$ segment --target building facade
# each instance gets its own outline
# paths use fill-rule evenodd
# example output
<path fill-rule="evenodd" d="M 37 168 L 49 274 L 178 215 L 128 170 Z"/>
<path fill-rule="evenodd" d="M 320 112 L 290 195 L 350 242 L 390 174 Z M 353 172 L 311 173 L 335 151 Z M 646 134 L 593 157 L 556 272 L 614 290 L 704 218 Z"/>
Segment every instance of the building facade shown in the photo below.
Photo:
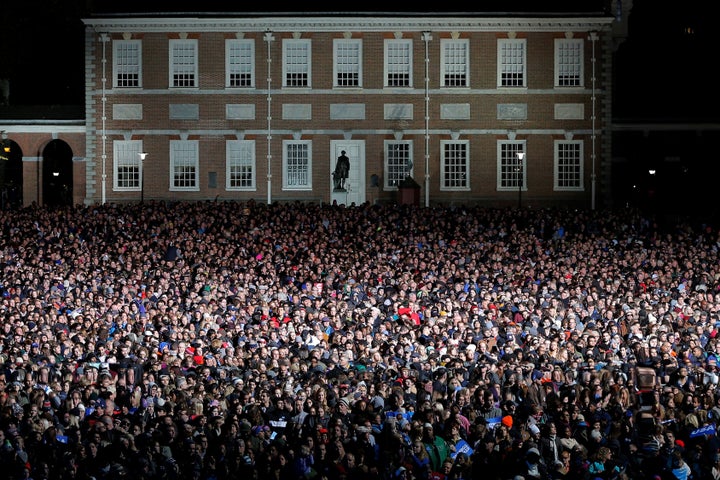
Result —
<path fill-rule="evenodd" d="M 86 96 L 83 156 L 72 155 L 73 201 L 86 204 L 184 200 L 297 201 L 349 204 L 402 201 L 424 205 L 549 206 L 593 207 L 606 205 L 610 196 L 611 140 L 612 17 L 601 14 L 577 16 L 508 16 L 326 15 L 231 15 L 198 17 L 118 15 L 85 19 Z M 343 151 L 350 160 L 349 175 L 342 190 L 333 181 L 336 163 Z M 402 195 L 408 178 L 413 179 L 413 196 Z"/>
<path fill-rule="evenodd" d="M 33 205 L 79 205 L 85 203 L 85 149 L 86 129 L 84 120 L 73 118 L 62 111 L 63 119 L 0 119 L 0 209 L 16 208 Z"/>

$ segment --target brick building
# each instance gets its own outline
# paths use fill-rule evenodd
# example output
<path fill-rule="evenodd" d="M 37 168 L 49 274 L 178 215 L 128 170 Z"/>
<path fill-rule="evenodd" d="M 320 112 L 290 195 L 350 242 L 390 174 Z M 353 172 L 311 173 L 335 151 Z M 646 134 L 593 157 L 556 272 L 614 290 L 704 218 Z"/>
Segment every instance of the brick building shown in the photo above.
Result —
<path fill-rule="evenodd" d="M 433 14 L 398 13 L 174 14 L 97 14 L 85 19 L 86 122 L 78 131 L 46 132 L 47 140 L 18 141 L 26 127 L 18 126 L 12 139 L 23 152 L 23 203 L 43 202 L 44 182 L 53 180 L 53 168 L 27 161 L 37 151 L 37 163 L 44 159 L 42 149 L 57 139 L 67 147 L 63 187 L 75 204 L 117 203 L 156 200 L 236 200 L 358 203 L 395 202 L 435 205 L 479 204 L 489 206 L 602 206 L 610 202 L 613 17 L 601 10 L 577 13 Z M 335 189 L 333 178 L 336 160 L 344 150 L 351 161 L 345 189 Z M 416 187 L 403 188 L 409 176 Z"/>
<path fill-rule="evenodd" d="M 426 205 L 463 203 L 591 206 L 595 182 L 600 203 L 610 155 L 610 93 L 613 19 L 599 12 L 580 16 L 426 16 L 405 14 L 333 15 L 294 14 L 175 16 L 107 16 L 86 19 L 86 203 L 139 201 L 153 199 L 300 201 L 351 203 L 394 201 L 407 175 L 418 183 L 417 196 L 409 199 Z M 337 191 L 332 183 L 335 163 L 341 151 L 347 151 L 351 167 L 345 190 Z"/>

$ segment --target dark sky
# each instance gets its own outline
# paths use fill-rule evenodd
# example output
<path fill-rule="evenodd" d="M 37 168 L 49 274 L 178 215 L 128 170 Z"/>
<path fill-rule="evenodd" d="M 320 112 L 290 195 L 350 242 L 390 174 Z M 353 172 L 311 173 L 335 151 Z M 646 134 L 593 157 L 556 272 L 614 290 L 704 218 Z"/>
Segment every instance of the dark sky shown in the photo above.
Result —
<path fill-rule="evenodd" d="M 699 0 L 635 0 L 630 18 L 630 36 L 617 50 L 614 72 L 615 117 L 690 119 L 718 119 L 718 95 L 713 87 L 718 41 L 709 33 L 710 2 Z M 106 0 L 9 0 L 9 4 L 0 9 L 0 50 L 3 54 L 0 64 L 0 78 L 11 78 L 11 104 L 16 105 L 84 105 L 83 16 L 105 7 L 136 9 L 143 5 L 159 6 L 161 0 L 128 0 L 121 2 Z M 519 9 L 528 5 L 556 9 L 583 4 L 594 7 L 604 2 L 594 0 L 535 0 L 514 2 Z M 206 0 L 201 6 L 212 5 L 214 10 L 221 11 L 228 5 L 238 6 L 237 2 Z M 482 6 L 509 10 L 513 0 L 498 1 L 488 0 Z M 178 0 L 171 3 L 176 9 L 197 7 L 197 2 L 187 3 Z M 393 11 L 411 10 L 397 3 Z M 363 11 L 374 10 L 371 4 L 363 3 Z M 297 2 L 284 11 L 297 10 Z M 312 3 L 304 2 L 305 7 L 312 10 Z"/>
<path fill-rule="evenodd" d="M 11 0 L 0 7 L 0 50 L 2 54 L 0 65 L 0 78 L 11 78 L 10 95 L 12 105 L 31 104 L 37 105 L 60 104 L 83 104 L 84 72 L 83 36 L 84 29 L 81 19 L 84 13 L 82 0 Z"/>
<path fill-rule="evenodd" d="M 713 73 L 717 59 L 717 48 L 720 44 L 715 34 L 711 34 L 709 27 L 715 16 L 711 14 L 710 3 L 699 0 L 668 1 L 644 0 L 634 0 L 634 7 L 629 19 L 629 37 L 618 49 L 614 68 L 615 82 L 614 115 L 622 117 L 688 119 L 718 119 L 719 96 L 716 89 L 711 86 L 715 83 Z"/>

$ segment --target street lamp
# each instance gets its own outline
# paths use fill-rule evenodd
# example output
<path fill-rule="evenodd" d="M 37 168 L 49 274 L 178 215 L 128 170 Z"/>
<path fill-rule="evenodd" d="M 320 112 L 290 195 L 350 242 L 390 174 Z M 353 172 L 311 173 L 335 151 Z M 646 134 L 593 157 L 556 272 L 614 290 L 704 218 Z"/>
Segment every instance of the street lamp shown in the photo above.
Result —
<path fill-rule="evenodd" d="M 526 154 L 520 150 L 517 154 L 518 161 L 517 166 L 517 172 L 518 194 L 518 209 L 520 209 L 522 204 L 522 198 L 523 176 L 523 160 Z"/>
<path fill-rule="evenodd" d="M 140 204 L 144 203 L 144 161 L 149 153 L 143 152 L 138 153 L 140 161 L 139 163 L 140 171 L 140 187 L 141 191 Z"/>

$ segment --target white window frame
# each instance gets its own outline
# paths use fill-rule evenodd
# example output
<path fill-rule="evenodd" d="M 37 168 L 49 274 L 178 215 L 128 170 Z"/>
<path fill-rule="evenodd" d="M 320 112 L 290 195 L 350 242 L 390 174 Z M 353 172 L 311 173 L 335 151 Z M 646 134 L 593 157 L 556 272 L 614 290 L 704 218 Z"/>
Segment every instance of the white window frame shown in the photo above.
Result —
<path fill-rule="evenodd" d="M 199 142 L 196 140 L 170 140 L 170 147 L 169 182 L 170 187 L 169 191 L 199 191 L 200 187 L 199 166 Z M 176 182 L 176 169 L 185 168 L 191 173 L 182 175 L 191 179 L 192 185 L 178 185 Z"/>
<path fill-rule="evenodd" d="M 440 84 L 442 88 L 467 88 L 470 84 L 469 71 L 470 73 L 469 62 L 469 39 L 441 39 L 441 43 Z M 448 77 L 453 75 L 460 76 L 462 80 L 461 84 L 453 84 Z"/>
<path fill-rule="evenodd" d="M 233 191 L 252 191 L 256 190 L 257 167 L 256 163 L 255 140 L 228 140 L 226 143 L 226 190 Z M 245 185 L 233 185 L 233 177 L 241 177 L 249 175 L 249 179 L 239 181 Z"/>
<path fill-rule="evenodd" d="M 304 191 L 308 191 L 312 190 L 312 140 L 283 140 L 283 190 Z M 300 151 L 304 150 L 305 158 L 291 158 L 296 156 L 291 154 L 296 150 Z M 292 166 L 294 172 L 291 175 L 290 168 Z"/>
<path fill-rule="evenodd" d="M 554 191 L 584 191 L 584 140 L 554 140 Z M 569 178 L 573 181 L 574 185 L 567 185 L 564 180 Z M 568 153 L 574 153 L 573 158 L 569 158 Z M 564 147 L 572 148 L 572 152 L 563 148 Z"/>
<path fill-rule="evenodd" d="M 411 88 L 413 85 L 413 44 L 411 39 L 386 39 L 384 45 L 384 86 L 387 88 Z M 407 84 L 402 84 L 398 85 L 390 81 L 391 75 L 404 75 L 407 79 Z"/>
<path fill-rule="evenodd" d="M 140 153 L 143 152 L 143 142 L 140 140 L 113 140 L 113 189 L 117 191 L 141 191 L 142 187 L 142 175 L 143 163 L 140 158 Z"/>
<path fill-rule="evenodd" d="M 565 38 L 561 39 L 555 39 L 555 87 L 560 88 L 580 88 L 584 86 L 584 40 L 577 38 Z"/>
<path fill-rule="evenodd" d="M 113 40 L 113 88 L 129 88 L 131 89 L 142 88 L 142 41 L 138 39 L 133 40 Z M 136 81 L 127 80 L 133 76 L 136 76 Z M 128 76 L 122 82 L 119 76 Z"/>
<path fill-rule="evenodd" d="M 255 88 L 255 41 L 251 39 L 227 39 L 225 44 L 226 50 L 225 61 L 226 59 L 226 75 L 225 84 L 226 88 Z M 232 75 L 245 75 L 249 76 L 249 81 L 247 85 L 232 85 L 233 80 Z"/>
<path fill-rule="evenodd" d="M 497 86 L 501 88 L 527 88 L 527 44 L 526 39 L 498 39 L 497 44 Z M 518 76 L 520 81 L 516 78 L 512 78 L 513 75 Z M 506 75 L 511 76 L 511 78 L 505 78 Z"/>
<path fill-rule="evenodd" d="M 470 164 L 469 160 L 470 156 L 470 142 L 467 140 L 441 140 L 440 145 L 440 191 L 470 191 Z M 452 159 L 448 151 L 453 146 L 457 147 L 457 154 Z"/>
<path fill-rule="evenodd" d="M 169 43 L 169 84 L 170 88 L 198 88 L 199 83 L 198 78 L 198 41 L 195 39 L 171 39 Z M 177 75 L 186 75 L 187 84 L 174 77 Z"/>
<path fill-rule="evenodd" d="M 384 140 L 384 190 L 396 190 L 400 182 L 405 179 L 408 175 L 413 176 L 413 169 L 414 165 L 413 158 L 413 140 Z M 394 157 L 391 153 L 395 147 L 402 147 L 402 150 L 406 152 L 405 158 L 400 162 L 396 161 Z"/>
<path fill-rule="evenodd" d="M 363 43 L 361 39 L 333 39 L 333 55 L 334 59 L 333 66 L 333 86 L 339 88 L 362 88 Z M 351 76 L 356 75 L 356 81 L 347 82 L 347 76 Z"/>
<path fill-rule="evenodd" d="M 526 152 L 526 143 L 524 140 L 520 141 L 501 140 L 497 142 L 497 183 L 496 185 L 497 191 L 518 191 L 518 181 L 522 181 L 521 190 L 525 191 L 527 188 L 527 154 L 523 155 L 523 159 L 519 162 L 520 168 L 518 171 L 518 160 L 517 152 Z"/>
<path fill-rule="evenodd" d="M 288 88 L 311 88 L 312 84 L 312 45 L 310 39 L 283 39 L 283 87 Z M 290 82 L 288 78 L 293 75 L 305 76 L 305 82 Z"/>

